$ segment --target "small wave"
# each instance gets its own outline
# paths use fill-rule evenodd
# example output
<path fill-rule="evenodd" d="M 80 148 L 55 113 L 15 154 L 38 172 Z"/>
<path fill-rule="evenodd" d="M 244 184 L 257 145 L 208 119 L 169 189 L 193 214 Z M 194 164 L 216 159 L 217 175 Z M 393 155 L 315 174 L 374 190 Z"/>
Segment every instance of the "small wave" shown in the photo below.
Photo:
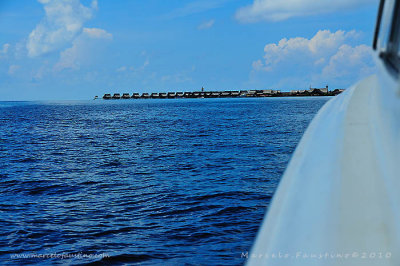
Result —
<path fill-rule="evenodd" d="M 222 206 L 216 205 L 205 205 L 203 206 L 198 206 L 185 209 L 178 209 L 170 211 L 162 212 L 161 211 L 154 213 L 149 214 L 149 216 L 153 217 L 156 216 L 171 216 L 175 215 L 186 214 L 192 212 L 207 210 L 213 209 L 221 207 Z"/>
<path fill-rule="evenodd" d="M 217 198 L 229 198 L 227 199 L 233 198 L 235 199 L 241 197 L 252 196 L 256 194 L 255 192 L 248 192 L 236 191 L 233 191 L 229 192 L 222 192 L 216 193 L 190 197 L 188 200 L 199 201 L 204 201 Z"/>
<path fill-rule="evenodd" d="M 103 231 L 92 234 L 91 236 L 100 237 L 105 236 L 118 234 L 130 232 L 137 230 L 139 229 L 136 227 L 121 227 L 123 228 L 108 230 L 103 230 Z"/>
<path fill-rule="evenodd" d="M 200 231 L 195 233 L 187 233 L 181 232 L 177 233 L 176 229 L 175 231 L 170 231 L 166 233 L 170 236 L 168 236 L 169 239 L 189 241 L 192 243 L 199 242 L 204 242 L 204 241 L 209 239 L 220 235 L 224 233 L 220 232 L 215 232 L 217 231 L 209 232 L 204 232 Z M 191 230 L 195 230 L 193 227 Z"/>
<path fill-rule="evenodd" d="M 232 214 L 242 213 L 249 210 L 249 208 L 248 207 L 238 206 L 234 206 L 236 207 L 230 206 L 232 207 L 227 207 L 214 213 L 209 215 L 205 215 L 205 216 L 222 217 L 223 215 L 227 215 Z"/>
<path fill-rule="evenodd" d="M 105 168 L 113 168 L 121 166 L 123 164 L 118 160 L 112 160 L 114 161 L 106 162 L 100 165 L 100 167 Z"/>
<path fill-rule="evenodd" d="M 92 185 L 97 184 L 100 182 L 96 181 L 84 181 L 78 184 L 83 185 Z"/>
<path fill-rule="evenodd" d="M 23 158 L 15 160 L 14 161 L 14 162 L 21 163 L 33 163 L 39 161 L 38 159 L 30 157 L 25 157 L 27 158 Z"/>
<path fill-rule="evenodd" d="M 42 186 L 38 185 L 36 187 L 27 189 L 26 192 L 28 195 L 35 196 L 43 194 L 52 195 L 56 194 L 60 194 L 73 191 L 75 190 L 75 187 L 73 186 L 69 186 L 57 184 L 53 184 L 55 185 L 46 185 Z"/>
<path fill-rule="evenodd" d="M 63 152 L 53 151 L 55 152 L 51 152 L 50 155 L 58 156 L 62 156 L 66 154 Z"/>

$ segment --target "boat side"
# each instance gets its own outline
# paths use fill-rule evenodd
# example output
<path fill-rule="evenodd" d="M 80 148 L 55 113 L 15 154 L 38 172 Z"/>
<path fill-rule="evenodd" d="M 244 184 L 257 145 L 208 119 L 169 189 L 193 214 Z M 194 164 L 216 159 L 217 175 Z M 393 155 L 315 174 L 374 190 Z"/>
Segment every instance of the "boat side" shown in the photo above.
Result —
<path fill-rule="evenodd" d="M 394 253 L 400 249 L 398 227 L 398 214 L 393 213 L 397 198 L 390 186 L 394 181 L 397 168 L 385 174 L 382 158 L 390 157 L 392 164 L 397 158 L 398 151 L 380 150 L 382 145 L 377 141 L 378 133 L 392 136 L 391 142 L 395 147 L 400 142 L 392 140 L 398 131 L 388 122 L 377 130 L 376 125 L 382 115 L 393 117 L 393 102 L 385 113 L 381 107 L 388 99 L 394 99 L 398 103 L 398 97 L 376 97 L 384 93 L 377 76 L 371 76 L 357 84 L 338 97 L 331 100 L 320 110 L 305 133 L 293 156 L 283 177 L 259 232 L 254 246 L 249 255 L 248 265 L 378 265 L 400 265 L 399 257 Z M 344 259 L 327 259 L 323 260 L 303 258 L 308 255 L 335 254 L 360 254 L 364 252 L 381 252 L 385 255 L 390 254 L 390 258 L 379 260 L 363 260 L 358 257 Z M 290 254 L 286 259 L 271 259 L 271 254 Z M 387 157 L 380 157 L 384 152 Z"/>

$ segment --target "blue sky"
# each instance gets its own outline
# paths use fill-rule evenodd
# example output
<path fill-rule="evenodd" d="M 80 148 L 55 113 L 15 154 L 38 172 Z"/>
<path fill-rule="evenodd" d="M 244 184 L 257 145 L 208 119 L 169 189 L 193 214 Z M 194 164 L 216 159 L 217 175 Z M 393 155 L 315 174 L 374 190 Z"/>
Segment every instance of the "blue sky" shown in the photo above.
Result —
<path fill-rule="evenodd" d="M 332 88 L 345 88 L 361 78 L 374 72 L 373 56 L 370 47 L 375 23 L 378 0 L 321 0 L 317 2 L 310 0 L 200 0 L 185 1 L 181 0 L 116 1 L 106 0 L 55 0 L 23 1 L 1 0 L 0 8 L 0 100 L 46 100 L 91 99 L 95 95 L 101 96 L 105 93 L 199 90 L 203 85 L 206 90 L 271 88 L 286 90 L 312 87 L 324 87 L 327 83 Z"/>

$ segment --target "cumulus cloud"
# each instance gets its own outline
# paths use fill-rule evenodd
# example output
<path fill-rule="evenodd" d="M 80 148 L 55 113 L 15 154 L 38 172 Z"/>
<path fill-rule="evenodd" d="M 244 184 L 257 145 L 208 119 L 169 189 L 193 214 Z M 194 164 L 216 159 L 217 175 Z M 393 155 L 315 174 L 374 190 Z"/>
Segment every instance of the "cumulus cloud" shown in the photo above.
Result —
<path fill-rule="evenodd" d="M 103 41 L 111 40 L 113 38 L 112 34 L 102 29 L 92 28 L 84 28 L 82 32 L 78 37 L 74 39 L 72 43 L 72 47 L 65 50 L 60 53 L 60 58 L 54 69 L 58 71 L 65 69 L 73 69 L 78 70 L 81 66 L 85 64 L 89 64 L 93 57 L 97 57 L 101 54 L 105 44 L 107 44 Z M 99 42 L 100 39 L 103 42 Z"/>
<path fill-rule="evenodd" d="M 371 4 L 376 4 L 379 0 L 338 0 L 334 1 L 330 0 L 287 0 L 283 1 L 269 0 L 254 0 L 253 4 L 239 9 L 236 13 L 236 19 L 242 22 L 254 22 L 263 20 L 272 21 L 278 21 L 287 19 L 291 17 L 307 16 L 351 9 Z"/>
<path fill-rule="evenodd" d="M 7 43 L 5 45 L 4 43 L 0 51 L 0 55 L 5 55 L 7 54 L 9 49 L 11 45 Z"/>
<path fill-rule="evenodd" d="M 86 7 L 81 4 L 79 0 L 39 0 L 39 2 L 43 4 L 45 12 L 45 17 L 35 28 L 29 35 L 26 45 L 29 57 L 34 57 L 58 50 L 69 44 L 75 37 L 81 33 L 83 26 L 83 24 L 93 16 L 93 12 L 97 7 L 97 0 L 93 1 L 91 7 Z"/>
<path fill-rule="evenodd" d="M 98 8 L 98 1 L 97 0 L 93 0 L 91 4 L 92 9 L 97 10 Z"/>
<path fill-rule="evenodd" d="M 92 38 L 103 39 L 112 39 L 112 34 L 108 33 L 108 32 L 102 29 L 96 28 L 84 28 L 83 31 L 83 33 Z"/>
<path fill-rule="evenodd" d="M 136 67 L 130 66 L 131 67 L 123 66 L 122 66 L 116 69 L 116 72 L 120 72 L 120 73 L 124 72 L 128 72 L 127 74 L 135 73 L 139 73 L 141 72 L 150 65 L 150 62 L 148 58 L 142 63 L 144 64 L 141 65 Z M 128 71 L 129 69 L 129 73 Z"/>
<path fill-rule="evenodd" d="M 302 61 L 306 59 L 310 60 L 312 58 L 315 64 L 320 62 L 333 55 L 342 44 L 351 39 L 356 38 L 357 34 L 355 31 L 346 32 L 339 30 L 333 33 L 328 30 L 320 30 L 310 39 L 299 37 L 287 39 L 287 38 L 280 40 L 278 44 L 273 43 L 267 44 L 264 48 L 265 55 L 264 56 L 266 70 L 269 70 L 278 65 L 282 61 L 291 60 L 294 62 L 298 60 Z M 257 67 L 261 67 L 260 62 Z"/>
<path fill-rule="evenodd" d="M 330 32 L 329 30 L 320 30 L 310 39 L 300 37 L 280 40 L 276 45 L 275 43 L 267 44 L 264 48 L 264 58 L 257 60 L 252 63 L 253 72 L 272 80 L 280 78 L 280 86 L 296 86 L 295 82 L 302 82 L 302 86 L 306 83 L 332 82 L 336 84 L 343 84 L 353 82 L 358 79 L 373 72 L 374 70 L 373 58 L 371 48 L 362 44 L 353 46 L 349 43 L 357 39 L 358 33 L 354 31 L 347 32 L 343 31 Z M 287 76 L 281 76 L 283 72 Z"/>
<path fill-rule="evenodd" d="M 371 49 L 369 46 L 363 45 L 352 47 L 346 44 L 340 46 L 337 52 L 330 59 L 328 64 L 323 68 L 321 76 L 327 78 L 337 78 L 337 79 L 349 76 L 349 74 L 354 74 L 355 71 L 358 72 L 359 76 L 365 76 L 370 74 L 372 69 L 373 61 Z"/>
<path fill-rule="evenodd" d="M 126 66 L 122 66 L 118 68 L 117 67 L 116 72 L 124 72 L 128 69 L 127 68 Z"/>
<path fill-rule="evenodd" d="M 8 74 L 10 75 L 14 75 L 19 68 L 20 70 L 20 66 L 18 65 L 11 65 L 8 70 Z"/>
<path fill-rule="evenodd" d="M 216 20 L 212 19 L 208 21 L 206 21 L 202 23 L 198 26 L 198 30 L 203 30 L 208 29 L 212 27 L 214 25 L 215 21 Z"/>

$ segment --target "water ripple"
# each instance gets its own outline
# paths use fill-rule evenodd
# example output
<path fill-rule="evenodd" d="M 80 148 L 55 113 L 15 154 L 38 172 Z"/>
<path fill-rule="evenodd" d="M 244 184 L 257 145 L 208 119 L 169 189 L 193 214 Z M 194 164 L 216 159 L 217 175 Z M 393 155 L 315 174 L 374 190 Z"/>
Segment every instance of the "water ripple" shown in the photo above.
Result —
<path fill-rule="evenodd" d="M 318 109 L 326 102 L 327 98 L 275 99 L 210 99 L 150 101 L 106 101 L 49 103 L 19 102 L 0 103 L 0 247 L 0 262 L 10 265 L 51 265 L 55 264 L 78 265 L 128 265 L 132 264 L 153 265 L 240 265 L 244 262 L 240 257 L 241 253 L 249 250 L 263 216 L 291 154 L 306 127 Z M 72 256 L 68 258 L 12 258 L 13 254 L 63 254 Z M 87 254 L 84 258 L 72 254 Z"/>

